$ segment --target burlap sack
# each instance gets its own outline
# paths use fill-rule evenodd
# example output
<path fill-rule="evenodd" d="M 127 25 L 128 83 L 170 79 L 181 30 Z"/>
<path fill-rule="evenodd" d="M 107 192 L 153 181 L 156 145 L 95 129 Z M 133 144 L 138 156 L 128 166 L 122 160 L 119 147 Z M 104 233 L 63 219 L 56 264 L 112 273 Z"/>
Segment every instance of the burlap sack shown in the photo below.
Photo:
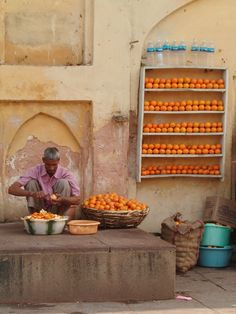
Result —
<path fill-rule="evenodd" d="M 200 220 L 196 220 L 195 222 L 183 221 L 180 213 L 176 213 L 176 214 L 164 220 L 161 225 L 161 237 L 165 240 L 175 245 L 176 247 L 176 269 L 181 272 L 185 272 L 196 265 L 198 259 L 200 242 L 203 234 L 204 228 L 204 223 Z"/>

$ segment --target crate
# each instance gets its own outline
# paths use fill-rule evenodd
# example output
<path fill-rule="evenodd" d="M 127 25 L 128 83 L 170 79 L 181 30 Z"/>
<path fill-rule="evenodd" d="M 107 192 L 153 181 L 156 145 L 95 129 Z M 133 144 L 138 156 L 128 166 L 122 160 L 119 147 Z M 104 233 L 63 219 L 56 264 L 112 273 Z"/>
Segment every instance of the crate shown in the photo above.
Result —
<path fill-rule="evenodd" d="M 220 223 L 218 224 L 229 226 L 233 228 L 236 228 L 236 202 L 231 200 L 220 197 L 216 197 L 215 196 L 211 197 L 207 197 L 206 199 L 206 203 L 205 210 L 203 216 L 203 221 L 205 222 L 209 222 Z"/>

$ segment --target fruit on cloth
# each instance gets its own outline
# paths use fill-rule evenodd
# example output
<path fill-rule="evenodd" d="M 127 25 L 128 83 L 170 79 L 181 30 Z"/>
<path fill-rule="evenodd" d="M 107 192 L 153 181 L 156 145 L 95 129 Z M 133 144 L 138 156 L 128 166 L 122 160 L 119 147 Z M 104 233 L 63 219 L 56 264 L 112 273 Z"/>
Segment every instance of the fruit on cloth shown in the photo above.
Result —
<path fill-rule="evenodd" d="M 147 205 L 138 201 L 134 199 L 128 199 L 115 193 L 107 193 L 105 194 L 101 194 L 93 195 L 86 200 L 84 201 L 83 206 L 86 208 L 94 208 L 100 210 L 113 210 L 117 211 L 122 210 L 143 210 L 147 208 Z"/>

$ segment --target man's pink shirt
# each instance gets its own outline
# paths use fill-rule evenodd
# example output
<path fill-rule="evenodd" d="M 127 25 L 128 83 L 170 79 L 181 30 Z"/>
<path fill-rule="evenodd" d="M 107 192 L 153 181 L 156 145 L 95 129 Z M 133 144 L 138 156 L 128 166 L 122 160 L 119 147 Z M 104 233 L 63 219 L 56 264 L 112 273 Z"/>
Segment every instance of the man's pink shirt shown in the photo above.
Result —
<path fill-rule="evenodd" d="M 47 174 L 44 164 L 40 164 L 27 170 L 25 174 L 21 176 L 20 177 L 17 181 L 18 182 L 23 186 L 24 186 L 32 179 L 34 179 L 38 181 L 42 189 L 45 194 L 52 194 L 53 192 L 53 188 L 52 188 L 56 182 L 60 179 L 67 179 L 71 187 L 71 195 L 74 196 L 79 196 L 80 194 L 80 190 L 76 180 L 73 174 L 67 169 L 59 165 L 57 169 L 55 174 L 51 177 Z"/>

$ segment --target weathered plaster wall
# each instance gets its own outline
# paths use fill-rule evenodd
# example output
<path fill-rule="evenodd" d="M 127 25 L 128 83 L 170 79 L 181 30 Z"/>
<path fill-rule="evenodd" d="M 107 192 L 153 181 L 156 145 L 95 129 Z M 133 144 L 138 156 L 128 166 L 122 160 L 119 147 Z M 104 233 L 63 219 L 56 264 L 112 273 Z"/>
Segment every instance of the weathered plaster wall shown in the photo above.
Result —
<path fill-rule="evenodd" d="M 7 101 L 21 100 L 23 108 L 25 101 L 34 101 L 41 100 L 42 104 L 52 100 L 55 106 L 62 101 L 89 101 L 91 105 L 91 129 L 92 134 L 89 147 L 92 151 L 89 160 L 92 168 L 88 175 L 91 185 L 85 184 L 84 189 L 95 193 L 113 190 L 134 197 L 149 204 L 152 211 L 140 227 L 150 231 L 159 231 L 161 220 L 177 210 L 184 212 L 187 218 L 195 218 L 201 216 L 203 209 L 205 196 L 217 194 L 230 197 L 230 157 L 232 129 L 235 114 L 234 105 L 233 77 L 235 69 L 235 63 L 233 53 L 236 43 L 234 36 L 236 4 L 234 0 L 228 0 L 223 2 L 219 0 L 164 0 L 98 0 L 87 9 L 93 12 L 94 19 L 92 20 L 93 30 L 89 29 L 90 47 L 93 46 L 92 56 L 93 62 L 91 66 L 68 66 L 64 67 L 50 66 L 17 65 L 13 66 L 5 64 L 0 67 L 0 100 L 5 101 L 1 106 L 6 106 Z M 193 37 L 211 39 L 215 42 L 217 48 L 216 59 L 217 66 L 223 64 L 222 57 L 226 60 L 224 65 L 230 68 L 230 88 L 229 107 L 231 114 L 228 118 L 227 157 L 226 177 L 224 183 L 208 180 L 178 179 L 156 179 L 136 184 L 135 174 L 136 162 L 136 122 L 138 95 L 138 85 L 141 55 L 147 39 L 156 37 L 192 40 Z M 6 163 L 6 158 L 12 158 L 22 149 L 27 146 L 27 142 L 21 142 L 14 150 L 10 150 L 9 146 L 17 131 L 14 127 L 10 132 L 4 129 L 5 139 L 0 141 L 0 147 L 3 152 L 2 163 Z M 4 172 L 2 190 L 4 203 L 8 197 L 6 193 L 6 183 L 11 180 Z M 4 36 L 0 31 L 0 59 L 4 60 L 5 53 Z M 10 218 L 13 214 L 8 214 L 3 203 L 0 209 L 1 219 Z M 49 102 L 43 114 L 55 115 Z M 26 121 L 28 116 L 27 106 L 21 117 Z M 15 114 L 15 107 L 9 107 L 8 115 Z M 66 142 L 59 140 L 56 144 L 64 146 Z M 50 134 L 43 141 L 50 141 Z M 67 147 L 72 148 L 73 139 Z M 72 132 L 77 140 L 78 133 Z M 117 114 L 121 118 L 121 122 L 116 118 Z M 79 146 L 74 151 L 79 154 Z M 72 111 L 66 107 L 64 112 Z M 31 1 L 36 7 L 37 2 Z M 61 120 L 65 123 L 64 116 Z M 2 7 L 4 1 L 0 1 Z M 79 119 L 78 125 L 82 124 Z M 87 46 L 89 41 L 87 37 Z"/>

